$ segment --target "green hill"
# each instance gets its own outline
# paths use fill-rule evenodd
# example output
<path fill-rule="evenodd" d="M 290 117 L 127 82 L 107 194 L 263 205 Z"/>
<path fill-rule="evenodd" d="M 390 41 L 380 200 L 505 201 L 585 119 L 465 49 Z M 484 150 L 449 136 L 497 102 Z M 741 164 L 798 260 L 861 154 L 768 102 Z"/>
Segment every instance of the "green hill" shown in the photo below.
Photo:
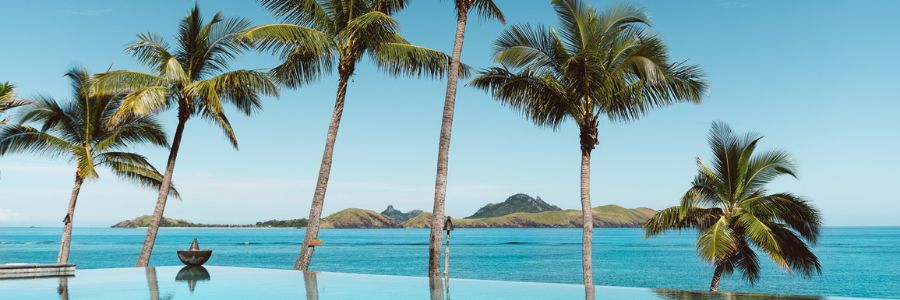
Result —
<path fill-rule="evenodd" d="M 322 220 L 320 228 L 401 228 L 402 226 L 391 218 L 374 211 L 355 208 L 348 208 L 332 214 Z"/>
<path fill-rule="evenodd" d="M 548 211 L 561 211 L 562 209 L 554 205 L 549 204 L 543 201 L 540 197 L 534 198 L 526 194 L 520 193 L 508 197 L 504 202 L 498 203 L 491 203 L 481 208 L 474 214 L 465 219 L 472 219 L 498 217 L 520 212 L 529 213 L 536 213 Z"/>
<path fill-rule="evenodd" d="M 307 219 L 272 220 L 257 222 L 254 224 L 203 224 L 190 222 L 180 219 L 164 217 L 159 227 L 187 227 L 224 228 L 251 228 L 255 227 L 278 228 L 299 228 L 307 226 Z M 137 228 L 146 227 L 149 225 L 151 218 L 148 214 L 129 220 L 125 220 L 112 225 L 111 228 Z"/>
<path fill-rule="evenodd" d="M 147 227 L 149 224 L 152 216 L 148 215 L 137 217 L 131 220 L 125 220 L 117 223 L 111 226 L 111 228 L 134 228 Z M 198 225 L 181 219 L 171 218 L 164 217 L 160 224 L 160 227 L 194 227 Z"/>
<path fill-rule="evenodd" d="M 528 227 L 543 228 L 570 228 L 581 227 L 581 210 L 563 210 L 561 211 L 550 211 L 535 213 L 515 213 L 497 217 L 466 219 L 453 218 L 454 226 L 460 228 L 524 228 Z M 615 205 L 607 205 L 594 207 L 594 227 L 640 227 L 656 212 L 652 209 L 644 208 L 628 209 Z M 407 228 L 426 228 L 430 226 L 429 221 L 431 213 L 424 213 L 402 224 Z"/>

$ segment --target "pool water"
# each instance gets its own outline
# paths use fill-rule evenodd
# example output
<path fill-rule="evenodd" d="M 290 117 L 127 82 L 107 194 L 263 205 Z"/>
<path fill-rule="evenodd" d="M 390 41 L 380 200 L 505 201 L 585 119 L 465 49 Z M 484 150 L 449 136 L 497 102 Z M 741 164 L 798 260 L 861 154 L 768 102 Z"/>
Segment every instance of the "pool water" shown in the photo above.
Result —
<path fill-rule="evenodd" d="M 477 280 L 467 279 L 433 280 L 423 277 L 417 277 L 321 272 L 304 272 L 288 270 L 215 266 L 199 267 L 122 268 L 78 270 L 73 277 L 54 277 L 31 279 L 0 280 L 0 299 L 149 299 L 153 300 L 168 299 L 369 299 L 585 299 L 585 289 L 581 285 Z M 781 299 L 848 299 L 804 296 L 778 296 L 754 294 L 709 293 L 651 289 L 596 286 L 594 299 L 666 299 L 670 300 L 705 299 L 753 299 L 758 300 Z"/>

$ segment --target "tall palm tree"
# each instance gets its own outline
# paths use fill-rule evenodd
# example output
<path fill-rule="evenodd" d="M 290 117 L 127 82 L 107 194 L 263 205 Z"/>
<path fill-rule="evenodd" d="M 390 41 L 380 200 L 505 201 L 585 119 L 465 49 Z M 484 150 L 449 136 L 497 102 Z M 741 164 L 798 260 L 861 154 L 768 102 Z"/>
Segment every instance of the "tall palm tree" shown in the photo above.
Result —
<path fill-rule="evenodd" d="M 17 107 L 27 104 L 26 102 L 16 99 L 15 89 L 14 85 L 8 82 L 0 83 L 0 126 L 1 126 L 7 123 L 7 120 L 2 117 L 2 114 L 8 110 Z"/>
<path fill-rule="evenodd" d="M 678 102 L 699 103 L 706 86 L 699 67 L 670 62 L 665 44 L 649 31 L 647 18 L 642 10 L 631 6 L 621 5 L 600 12 L 578 0 L 553 0 L 552 4 L 561 23 L 559 29 L 519 25 L 513 26 L 502 33 L 495 43 L 494 60 L 502 66 L 485 69 L 471 84 L 490 92 L 495 99 L 522 112 L 526 117 L 537 125 L 557 129 L 564 120 L 571 119 L 580 128 L 581 170 L 581 196 L 583 231 L 583 277 L 585 286 L 592 289 L 592 229 L 593 220 L 590 197 L 590 155 L 598 141 L 598 127 L 602 115 L 612 121 L 634 121 L 652 109 Z"/>
<path fill-rule="evenodd" d="M 761 136 L 754 134 L 736 136 L 725 123 L 717 122 L 712 125 L 709 135 L 709 142 L 713 155 L 712 166 L 697 158 L 698 173 L 678 205 L 659 211 L 644 225 L 645 237 L 655 236 L 670 230 L 696 229 L 700 233 L 696 246 L 701 258 L 713 264 L 715 268 L 709 291 L 717 291 L 721 276 L 739 270 L 751 285 L 755 284 L 759 277 L 760 268 L 756 250 L 764 252 L 777 264 L 789 272 L 796 271 L 807 277 L 821 272 L 820 262 L 807 244 L 816 244 L 821 225 L 820 212 L 805 200 L 791 193 L 769 193 L 764 186 L 780 176 L 796 177 L 796 167 L 791 156 L 782 150 L 754 153 Z"/>
<path fill-rule="evenodd" d="M 136 41 L 126 48 L 127 52 L 152 69 L 152 73 L 125 70 L 113 71 L 98 76 L 98 92 L 129 92 L 118 111 L 112 117 L 113 122 L 129 116 L 142 116 L 154 114 L 172 107 L 176 107 L 178 121 L 158 198 L 136 266 L 148 266 L 159 227 L 162 219 L 178 153 L 187 121 L 196 116 L 209 120 L 221 128 L 234 148 L 238 148 L 237 139 L 224 110 L 223 104 L 230 104 L 246 116 L 261 109 L 261 96 L 278 96 L 278 89 L 267 73 L 253 70 L 229 70 L 229 64 L 244 47 L 237 39 L 238 34 L 250 27 L 249 21 L 241 18 L 225 18 L 218 12 L 205 24 L 197 5 L 180 21 L 176 47 L 172 50 L 164 39 L 152 33 L 139 34 Z"/>
<path fill-rule="evenodd" d="M 168 147 L 164 131 L 154 118 L 146 116 L 128 116 L 111 123 L 112 116 L 123 103 L 123 98 L 118 95 L 97 95 L 91 93 L 93 83 L 89 72 L 84 69 L 74 68 L 65 75 L 72 80 L 73 91 L 72 100 L 66 103 L 60 103 L 50 97 L 40 97 L 27 106 L 18 124 L 5 127 L 0 132 L 0 155 L 13 153 L 28 152 L 57 157 L 66 157 L 76 163 L 75 178 L 64 222 L 65 226 L 62 236 L 57 263 L 67 263 L 69 254 L 75 207 L 80 190 L 84 181 L 98 178 L 97 168 L 108 167 L 117 176 L 149 188 L 159 188 L 164 177 L 141 155 L 123 151 L 129 146 L 144 143 Z M 177 191 L 170 187 L 173 196 L 178 197 Z"/>
<path fill-rule="evenodd" d="M 444 213 L 447 179 L 450 142 L 456 95 L 461 54 L 468 17 L 468 13 L 472 10 L 484 18 L 494 18 L 505 24 L 504 16 L 492 0 L 455 0 L 457 23 L 453 49 L 452 51 L 439 140 L 439 147 L 435 185 L 434 203 L 429 244 L 429 275 L 435 277 L 440 275 L 440 253 L 443 235 Z"/>
<path fill-rule="evenodd" d="M 314 250 L 309 243 L 317 237 L 333 156 L 334 146 L 344 108 L 348 84 L 358 64 L 365 55 L 382 70 L 392 76 L 405 75 L 424 77 L 441 77 L 448 71 L 450 58 L 441 52 L 411 44 L 398 33 L 398 23 L 392 16 L 406 6 L 408 0 L 260 0 L 261 4 L 286 23 L 259 26 L 246 31 L 243 40 L 251 42 L 259 49 L 274 52 L 282 58 L 283 62 L 271 71 L 284 84 L 291 87 L 299 87 L 331 72 L 336 63 L 339 77 L 333 113 L 328 129 L 324 151 L 310 210 L 307 229 L 302 247 L 294 268 L 307 270 Z M 465 67 L 459 73 L 465 73 Z"/>

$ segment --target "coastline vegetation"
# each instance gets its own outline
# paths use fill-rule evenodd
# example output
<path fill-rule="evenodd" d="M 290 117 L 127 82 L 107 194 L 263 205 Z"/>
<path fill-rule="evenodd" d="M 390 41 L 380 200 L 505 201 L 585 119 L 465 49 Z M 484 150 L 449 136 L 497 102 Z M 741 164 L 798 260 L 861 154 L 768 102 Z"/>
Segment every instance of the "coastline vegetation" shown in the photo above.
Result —
<path fill-rule="evenodd" d="M 168 227 L 213 228 L 299 228 L 306 227 L 307 223 L 307 219 L 274 220 L 276 219 L 257 222 L 254 224 L 212 224 L 194 223 L 181 219 L 164 217 L 159 224 L 160 228 Z M 124 220 L 111 226 L 111 228 L 144 228 L 149 226 L 152 221 L 152 215 L 145 215 L 129 220 Z"/>

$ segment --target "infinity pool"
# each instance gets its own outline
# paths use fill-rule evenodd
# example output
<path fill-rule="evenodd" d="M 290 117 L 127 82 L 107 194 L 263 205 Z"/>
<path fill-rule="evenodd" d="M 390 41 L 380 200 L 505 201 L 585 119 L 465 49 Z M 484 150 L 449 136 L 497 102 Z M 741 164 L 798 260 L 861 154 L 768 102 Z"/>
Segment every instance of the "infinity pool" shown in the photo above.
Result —
<path fill-rule="evenodd" d="M 414 277 L 318 272 L 304 272 L 285 270 L 211 266 L 187 268 L 178 267 L 126 268 L 79 270 L 74 277 L 0 280 L 0 299 L 246 299 L 467 299 L 585 299 L 584 286 L 574 285 L 457 279 L 432 281 L 427 278 Z M 801 297 L 722 293 L 714 295 L 709 293 L 597 286 L 595 299 L 699 299 L 849 299 L 841 298 Z"/>

